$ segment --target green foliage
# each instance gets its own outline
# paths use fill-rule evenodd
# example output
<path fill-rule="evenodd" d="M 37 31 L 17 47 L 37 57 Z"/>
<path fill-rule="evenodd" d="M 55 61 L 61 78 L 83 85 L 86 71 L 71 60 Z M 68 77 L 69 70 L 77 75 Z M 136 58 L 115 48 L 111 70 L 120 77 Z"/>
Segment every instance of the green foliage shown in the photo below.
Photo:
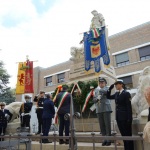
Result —
<path fill-rule="evenodd" d="M 15 101 L 15 95 L 14 90 L 11 90 L 9 86 L 8 88 L 7 84 L 9 83 L 9 80 L 10 76 L 4 68 L 4 65 L 2 61 L 0 61 L 0 102 L 6 102 L 8 104 L 14 101 Z"/>
<path fill-rule="evenodd" d="M 98 82 L 96 80 L 92 80 L 90 81 L 85 82 L 81 81 L 78 81 L 78 84 L 81 90 L 81 94 L 77 91 L 72 93 L 73 99 L 75 110 L 76 111 L 81 112 L 82 107 L 83 107 L 87 94 L 91 91 L 91 85 L 94 89 L 95 88 L 98 86 Z M 88 114 L 89 113 L 89 109 L 93 104 L 92 98 L 91 97 L 88 103 L 87 107 L 85 111 L 85 114 Z M 70 86 L 69 84 L 68 91 L 69 92 L 71 92 L 74 85 L 75 84 L 71 84 Z M 57 89 L 56 87 L 54 94 L 53 92 L 53 97 L 54 97 L 57 91 Z M 73 89 L 76 90 L 76 89 L 77 88 Z"/>

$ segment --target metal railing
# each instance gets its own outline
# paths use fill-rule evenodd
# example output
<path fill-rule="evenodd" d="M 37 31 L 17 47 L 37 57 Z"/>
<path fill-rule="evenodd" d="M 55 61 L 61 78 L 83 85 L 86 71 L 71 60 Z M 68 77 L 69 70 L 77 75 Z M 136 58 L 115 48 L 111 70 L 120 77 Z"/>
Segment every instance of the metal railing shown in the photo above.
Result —
<path fill-rule="evenodd" d="M 44 136 L 38 135 L 40 136 L 35 135 L 31 135 L 31 134 L 23 136 L 21 135 L 12 135 L 0 136 L 0 138 L 3 138 L 7 140 L 3 141 L 0 141 L 0 150 L 4 148 L 4 149 L 11 150 L 21 150 L 20 147 L 20 145 L 24 144 L 26 150 L 32 150 L 32 141 L 39 141 L 40 146 L 40 150 L 44 150 L 42 141 L 41 143 L 40 140 L 46 138 L 53 142 L 53 144 L 54 150 L 57 150 L 57 145 L 59 144 L 55 143 L 60 140 L 58 139 L 69 139 L 70 142 L 68 146 L 68 150 L 74 150 L 78 150 L 78 147 L 76 145 L 77 140 L 73 142 L 71 146 L 71 138 L 74 138 L 70 136 L 58 136 L 54 131 L 53 135 L 49 136 Z M 142 135 L 141 133 L 139 136 L 121 136 L 113 134 L 115 135 L 113 136 L 104 136 L 96 135 L 93 131 L 90 136 L 84 136 L 76 135 L 76 140 L 85 139 L 85 140 L 88 139 L 93 145 L 93 150 L 97 149 L 96 148 L 96 140 L 110 140 L 114 142 L 114 150 L 117 150 L 117 146 L 118 147 L 116 143 L 118 142 L 115 142 L 119 140 L 136 141 L 141 141 L 142 149 L 140 150 L 144 150 L 144 145 Z M 71 148 L 73 147 L 73 149 Z"/>
<path fill-rule="evenodd" d="M 4 149 L 9 150 L 20 150 L 20 146 L 21 144 L 25 144 L 26 148 L 26 150 L 31 150 L 32 141 L 35 139 L 41 140 L 45 138 L 45 139 L 49 139 L 53 141 L 54 143 L 54 150 L 56 150 L 57 143 L 56 142 L 60 139 L 69 139 L 69 143 L 68 150 L 78 150 L 77 141 L 77 139 L 86 139 L 90 140 L 91 138 L 91 142 L 93 145 L 93 150 L 95 150 L 96 146 L 95 147 L 96 141 L 96 139 L 103 140 L 107 139 L 108 140 L 114 141 L 114 150 L 117 150 L 117 140 L 126 140 L 137 141 L 141 141 L 142 146 L 142 150 L 144 150 L 144 145 L 142 135 L 142 133 L 139 133 L 139 136 L 117 136 L 115 132 L 111 135 L 113 136 L 104 136 L 96 135 L 95 132 L 92 132 L 90 136 L 83 136 L 77 135 L 75 134 L 75 130 L 74 119 L 77 118 L 78 118 L 78 113 L 74 113 L 74 110 L 72 97 L 71 95 L 70 113 L 67 117 L 70 119 L 70 136 L 66 137 L 67 136 L 59 136 L 57 135 L 55 129 L 52 136 L 44 136 L 40 135 L 40 136 L 35 135 L 37 136 L 28 133 L 24 134 L 19 133 L 19 134 L 14 135 L 0 136 L 0 138 L 9 139 L 5 141 L 0 141 L 0 150 L 4 148 Z M 40 150 L 44 150 L 42 142 L 40 142 Z"/>

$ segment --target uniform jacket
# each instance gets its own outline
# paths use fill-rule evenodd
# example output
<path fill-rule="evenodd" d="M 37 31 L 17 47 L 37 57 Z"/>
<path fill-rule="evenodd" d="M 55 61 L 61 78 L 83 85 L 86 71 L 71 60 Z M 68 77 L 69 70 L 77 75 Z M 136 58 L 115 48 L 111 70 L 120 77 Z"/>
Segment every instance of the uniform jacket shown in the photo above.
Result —
<path fill-rule="evenodd" d="M 71 94 L 69 93 L 65 99 L 65 100 L 60 108 L 57 113 L 58 114 L 63 114 L 70 113 L 70 108 Z M 57 108 L 58 106 L 63 94 L 65 94 L 63 93 L 67 91 L 62 91 L 57 95 L 55 105 Z"/>
<path fill-rule="evenodd" d="M 44 105 L 43 109 L 43 113 L 42 118 L 49 118 L 50 119 L 54 117 L 55 112 L 54 105 L 53 101 L 49 99 L 45 99 L 44 103 L 43 107 Z"/>
<path fill-rule="evenodd" d="M 9 122 L 11 120 L 12 116 L 12 114 L 8 111 L 10 110 L 4 109 L 4 113 L 3 110 L 0 109 L 0 128 L 3 127 L 3 128 L 7 127 L 7 122 Z M 6 115 L 7 115 L 9 116 L 9 120 L 7 120 L 7 116 Z"/>
<path fill-rule="evenodd" d="M 37 102 L 37 106 L 36 113 L 43 113 L 43 109 L 40 109 L 43 108 L 43 103 L 44 105 L 45 98 L 39 98 L 35 97 L 34 100 L 34 102 Z M 41 107 L 41 108 L 37 108 L 40 107 Z"/>
<path fill-rule="evenodd" d="M 30 113 L 30 112 L 32 108 L 33 103 L 31 102 L 26 102 L 28 103 L 23 103 L 21 106 L 20 113 Z M 24 108 L 23 109 L 23 107 L 24 107 Z"/>
<path fill-rule="evenodd" d="M 95 92 L 93 99 L 94 102 L 96 107 L 96 113 L 108 112 L 112 112 L 110 100 L 108 99 L 107 98 L 107 93 L 108 87 L 104 86 L 106 87 L 99 89 L 101 88 L 97 88 L 93 91 Z M 99 101 L 98 100 L 98 96 L 100 96 L 101 97 Z"/>
<path fill-rule="evenodd" d="M 131 101 L 131 97 L 130 93 L 124 90 L 123 90 L 121 94 L 119 96 L 119 92 L 114 93 L 116 94 L 111 95 L 111 91 L 108 90 L 107 93 L 107 98 L 111 99 L 115 99 L 116 107 L 116 120 L 121 121 L 123 120 L 132 121 L 132 110 L 131 103 L 130 99 Z"/>

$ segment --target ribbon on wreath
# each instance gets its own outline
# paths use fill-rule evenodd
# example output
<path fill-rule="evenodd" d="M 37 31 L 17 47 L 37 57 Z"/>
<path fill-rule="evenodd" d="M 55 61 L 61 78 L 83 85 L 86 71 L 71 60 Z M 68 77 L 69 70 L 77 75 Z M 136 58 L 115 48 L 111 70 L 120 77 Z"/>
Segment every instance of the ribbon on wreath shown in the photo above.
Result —
<path fill-rule="evenodd" d="M 53 99 L 54 104 L 56 100 L 56 98 L 58 94 L 62 89 L 62 85 L 58 85 L 56 93 Z"/>
<path fill-rule="evenodd" d="M 79 83 L 75 83 L 71 91 L 71 95 L 74 91 L 76 87 L 78 89 L 80 94 L 81 94 L 81 90 L 78 84 Z"/>
<path fill-rule="evenodd" d="M 91 98 L 92 95 L 93 97 L 94 92 L 93 94 L 94 90 L 93 88 L 87 95 L 83 106 L 82 109 L 82 114 L 84 112 L 86 108 L 90 98 Z"/>

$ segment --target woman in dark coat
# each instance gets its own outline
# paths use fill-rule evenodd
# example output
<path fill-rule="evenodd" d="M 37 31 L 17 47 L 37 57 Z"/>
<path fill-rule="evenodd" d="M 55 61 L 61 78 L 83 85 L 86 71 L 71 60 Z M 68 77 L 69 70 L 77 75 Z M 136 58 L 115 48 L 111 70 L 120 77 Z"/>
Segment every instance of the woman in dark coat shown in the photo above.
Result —
<path fill-rule="evenodd" d="M 124 87 L 125 87 L 123 81 L 119 80 L 121 81 L 116 81 L 115 83 L 111 85 L 107 93 L 107 98 L 110 99 L 114 99 L 116 104 L 116 119 L 118 127 L 122 136 L 132 136 L 132 110 L 131 101 L 131 97 L 130 93 L 125 90 Z M 125 140 L 123 141 L 125 150 L 134 150 L 134 146 L 133 141 Z M 115 85 L 116 90 L 118 90 L 119 91 L 112 95 L 111 96 L 111 91 L 114 87 Z"/>

